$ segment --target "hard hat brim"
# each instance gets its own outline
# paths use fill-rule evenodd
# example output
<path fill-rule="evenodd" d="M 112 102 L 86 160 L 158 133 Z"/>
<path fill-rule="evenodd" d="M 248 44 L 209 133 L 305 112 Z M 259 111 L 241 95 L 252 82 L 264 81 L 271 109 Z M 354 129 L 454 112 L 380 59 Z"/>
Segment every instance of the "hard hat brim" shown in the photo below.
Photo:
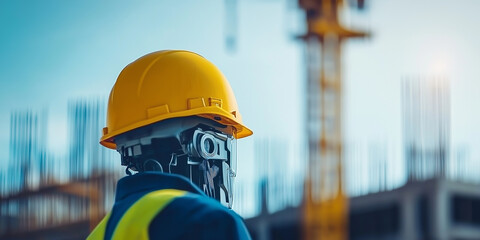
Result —
<path fill-rule="evenodd" d="M 164 116 L 160 115 L 123 127 L 114 131 L 109 132 L 107 128 L 100 140 L 100 144 L 108 148 L 112 149 L 116 149 L 116 145 L 114 141 L 115 136 L 117 136 L 123 133 L 145 126 L 167 119 L 178 117 L 194 116 L 198 116 L 206 118 L 211 119 L 222 124 L 231 126 L 235 128 L 237 132 L 233 135 L 237 139 L 243 138 L 252 135 L 253 131 L 241 123 L 241 116 L 235 116 L 221 108 L 216 106 L 210 106 L 197 109 L 192 109 L 185 111 L 170 113 Z"/>

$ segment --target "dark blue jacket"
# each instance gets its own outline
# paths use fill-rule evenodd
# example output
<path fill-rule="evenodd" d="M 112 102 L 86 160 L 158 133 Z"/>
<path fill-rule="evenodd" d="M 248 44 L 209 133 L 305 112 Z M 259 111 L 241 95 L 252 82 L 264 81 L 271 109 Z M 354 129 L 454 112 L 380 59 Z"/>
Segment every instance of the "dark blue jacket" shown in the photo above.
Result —
<path fill-rule="evenodd" d="M 161 209 L 153 218 L 148 225 L 148 239 L 161 239 L 165 240 L 174 239 L 198 239 L 202 240 L 229 239 L 236 240 L 251 239 L 241 217 L 231 210 L 223 206 L 217 201 L 205 195 L 199 188 L 194 185 L 185 177 L 178 175 L 147 172 L 125 177 L 118 181 L 115 203 L 111 212 L 97 228 L 101 228 L 104 239 L 111 239 L 115 231 L 118 231 L 117 226 L 129 208 L 140 199 L 144 198 L 148 194 L 159 190 L 170 189 L 185 191 L 181 196 L 176 196 Z M 95 238 L 91 237 L 96 230 L 91 234 L 90 239 L 96 239 L 99 235 L 97 233 Z M 142 216 L 134 216 L 138 218 Z"/>

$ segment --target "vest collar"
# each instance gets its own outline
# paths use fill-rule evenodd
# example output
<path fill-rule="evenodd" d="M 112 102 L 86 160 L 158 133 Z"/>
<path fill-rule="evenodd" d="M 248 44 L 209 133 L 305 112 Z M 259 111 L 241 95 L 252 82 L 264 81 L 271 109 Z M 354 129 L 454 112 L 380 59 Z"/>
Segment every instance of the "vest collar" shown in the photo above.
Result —
<path fill-rule="evenodd" d="M 133 194 L 145 191 L 152 191 L 166 189 L 174 189 L 187 191 L 192 193 L 206 196 L 204 192 L 202 191 L 196 186 L 190 182 L 187 178 L 180 175 L 174 174 L 169 174 L 157 172 L 144 172 L 129 176 L 124 177 L 118 181 L 116 194 L 115 201 L 119 201 L 132 194 Z"/>

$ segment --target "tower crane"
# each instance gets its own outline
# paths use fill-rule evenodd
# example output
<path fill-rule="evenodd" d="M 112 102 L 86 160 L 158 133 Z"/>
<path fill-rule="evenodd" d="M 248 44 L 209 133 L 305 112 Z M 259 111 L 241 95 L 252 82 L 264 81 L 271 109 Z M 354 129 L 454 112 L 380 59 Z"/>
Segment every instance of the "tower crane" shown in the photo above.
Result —
<path fill-rule="evenodd" d="M 304 239 L 346 240 L 348 236 L 347 232 L 348 220 L 348 200 L 344 193 L 342 185 L 343 172 L 342 167 L 342 103 L 341 52 L 342 44 L 346 39 L 367 37 L 366 32 L 352 30 L 342 25 L 339 18 L 339 11 L 346 4 L 344 0 L 298 0 L 299 6 L 305 11 L 307 32 L 299 38 L 305 42 L 307 50 L 307 59 L 306 116 L 305 128 L 307 137 L 308 149 L 308 164 L 305 182 L 303 210 L 303 233 Z M 225 0 L 227 19 L 226 43 L 227 49 L 234 50 L 236 42 L 237 25 L 237 0 Z M 348 0 L 349 5 L 361 10 L 365 8 L 365 0 Z"/>
<path fill-rule="evenodd" d="M 307 31 L 301 38 L 305 42 L 307 49 L 307 103 L 306 129 L 308 141 L 308 165 L 305 182 L 303 218 L 303 238 L 310 240 L 314 239 L 343 240 L 347 239 L 348 213 L 348 200 L 345 195 L 342 184 L 342 103 L 341 52 L 342 41 L 352 38 L 366 37 L 366 33 L 348 29 L 340 23 L 338 14 L 343 2 L 342 0 L 299 0 L 299 5 L 306 12 Z M 356 6 L 361 10 L 364 6 L 364 0 L 356 0 Z"/>

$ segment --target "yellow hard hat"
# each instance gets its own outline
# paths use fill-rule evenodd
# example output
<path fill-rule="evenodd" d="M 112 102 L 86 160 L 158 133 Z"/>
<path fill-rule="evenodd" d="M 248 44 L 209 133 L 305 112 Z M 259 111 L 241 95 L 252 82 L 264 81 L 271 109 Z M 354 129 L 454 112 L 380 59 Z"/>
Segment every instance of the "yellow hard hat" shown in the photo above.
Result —
<path fill-rule="evenodd" d="M 235 138 L 247 137 L 253 133 L 250 129 L 243 125 L 242 118 L 239 112 L 236 100 L 228 81 L 216 66 L 201 56 L 193 52 L 177 50 L 170 50 L 150 53 L 134 61 L 123 69 L 111 91 L 108 104 L 107 117 L 107 125 L 103 130 L 103 135 L 99 141 L 103 146 L 114 149 L 117 147 L 114 141 L 115 136 L 132 130 L 141 127 L 167 119 L 179 117 L 198 116 L 211 119 L 224 125 L 231 126 L 235 129 L 233 134 Z"/>

